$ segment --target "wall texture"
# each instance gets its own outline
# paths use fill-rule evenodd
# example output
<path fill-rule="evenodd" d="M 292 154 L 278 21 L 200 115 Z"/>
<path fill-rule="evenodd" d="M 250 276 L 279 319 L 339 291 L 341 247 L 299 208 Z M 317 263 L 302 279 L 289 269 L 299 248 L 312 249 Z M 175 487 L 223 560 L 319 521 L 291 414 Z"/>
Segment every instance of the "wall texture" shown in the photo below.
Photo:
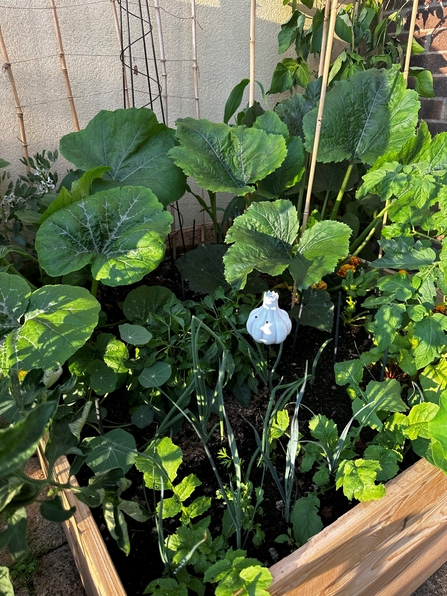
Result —
<path fill-rule="evenodd" d="M 13 177 L 24 171 L 19 161 L 22 151 L 16 107 L 8 74 L 13 73 L 23 114 L 30 155 L 38 151 L 55 149 L 61 136 L 75 129 L 62 70 L 52 5 L 56 6 L 66 63 L 79 122 L 82 129 L 100 109 L 114 110 L 123 106 L 122 71 L 114 11 L 119 15 L 119 0 L 0 0 L 0 25 L 8 59 L 3 56 L 0 80 L 0 157 L 11 162 L 11 170 Z M 226 99 L 233 86 L 249 75 L 249 36 L 250 0 L 196 0 L 196 20 L 198 80 L 198 95 L 194 86 L 194 74 L 191 0 L 159 0 L 162 36 L 166 60 L 168 107 L 168 124 L 173 126 L 177 118 L 195 115 L 221 122 Z M 425 54 L 413 58 L 412 64 L 426 67 L 433 71 L 437 98 L 422 101 L 421 117 L 427 120 L 434 134 L 447 128 L 447 1 L 421 3 L 417 20 L 416 35 L 427 50 Z M 256 78 L 268 89 L 277 60 L 277 35 L 281 24 L 289 18 L 290 7 L 283 7 L 283 0 L 257 0 L 256 56 Z M 187 226 L 197 217 L 201 220 L 195 199 L 185 197 L 179 204 Z M 160 32 L 156 25 L 155 0 L 149 0 L 154 39 L 154 51 L 161 75 L 159 40 Z M 142 105 L 148 101 L 144 76 L 134 75 L 136 105 Z M 141 74 L 146 59 L 140 43 L 133 44 L 132 69 Z M 137 21 L 130 17 L 129 22 L 124 18 L 123 29 L 126 39 L 128 28 L 134 41 L 141 34 Z M 131 12 L 138 14 L 139 4 L 146 5 L 146 0 L 120 0 Z M 154 63 L 151 52 L 148 60 L 150 71 L 154 77 Z M 401 2 L 402 10 L 408 14 L 412 3 Z M 59 168 L 62 175 L 69 164 L 60 159 Z M 272 97 L 268 100 L 272 106 L 278 98 Z M 262 99 L 258 88 L 256 99 Z"/>
<path fill-rule="evenodd" d="M 2 58 L 3 72 L 0 78 L 0 157 L 11 162 L 11 173 L 16 175 L 24 171 L 19 161 L 22 151 L 16 108 L 7 69 L 13 74 L 23 115 L 30 156 L 38 151 L 55 149 L 61 136 L 75 129 L 61 65 L 53 15 L 52 0 L 0 0 L 0 25 L 9 60 Z M 249 34 L 250 0 L 196 0 L 196 19 L 198 82 L 198 102 L 194 90 L 191 0 L 159 0 L 162 31 L 166 61 L 169 123 L 172 127 L 177 117 L 196 116 L 198 107 L 201 117 L 221 122 L 226 99 L 230 91 L 240 80 L 249 76 Z M 119 16 L 119 0 L 55 0 L 68 74 L 81 129 L 101 109 L 112 110 L 123 107 L 122 68 L 119 58 L 120 50 L 113 8 Z M 290 9 L 283 6 L 282 0 L 258 0 L 256 31 L 256 77 L 268 89 L 277 59 L 277 36 L 281 23 L 288 19 Z M 137 106 L 147 103 L 147 88 L 143 77 L 137 74 L 134 78 Z M 133 46 L 132 65 L 136 72 L 144 67 L 143 47 L 137 43 Z M 194 200 L 182 199 L 180 207 L 186 219 L 190 220 L 198 212 Z M 152 0 L 149 4 L 153 30 L 155 54 L 159 59 L 159 34 Z M 147 0 L 121 0 L 132 12 L 138 14 L 140 4 L 145 8 Z M 130 17 L 129 24 L 132 39 L 137 39 L 141 34 L 138 21 Z M 150 72 L 154 73 L 152 53 L 149 57 Z M 63 173 L 68 164 L 61 160 L 59 166 Z M 127 40 L 127 17 L 122 25 Z M 257 100 L 262 97 L 257 89 Z"/>

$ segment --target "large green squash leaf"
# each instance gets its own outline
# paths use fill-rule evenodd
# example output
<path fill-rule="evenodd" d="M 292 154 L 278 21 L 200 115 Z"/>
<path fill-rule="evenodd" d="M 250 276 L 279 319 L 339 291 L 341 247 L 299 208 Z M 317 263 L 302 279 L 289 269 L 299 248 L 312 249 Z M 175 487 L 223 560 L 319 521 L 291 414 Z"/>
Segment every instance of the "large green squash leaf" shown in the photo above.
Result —
<path fill-rule="evenodd" d="M 19 326 L 19 319 L 26 311 L 29 301 L 30 289 L 25 280 L 17 275 L 12 275 L 2 272 L 0 274 L 0 340 L 11 331 Z"/>
<path fill-rule="evenodd" d="M 47 425 L 57 406 L 57 401 L 48 401 L 37 406 L 29 412 L 27 416 L 17 423 L 12 425 L 6 429 L 0 431 L 0 478 L 4 478 L 25 464 L 28 459 L 32 456 L 39 442 L 45 431 Z"/>
<path fill-rule="evenodd" d="M 163 258 L 165 251 L 165 238 L 169 231 L 173 216 L 165 211 L 153 193 L 147 188 L 133 186 L 113 189 L 98 193 L 55 212 L 41 225 L 36 236 L 36 246 L 40 263 L 50 276 L 58 276 L 82 269 L 86 265 L 91 264 L 92 276 L 106 285 L 112 286 L 125 285 L 139 281 L 145 275 L 156 268 Z"/>
<path fill-rule="evenodd" d="M 268 134 L 264 130 L 242 126 L 230 127 L 226 124 L 186 118 L 177 121 L 177 135 L 180 145 L 170 150 L 169 154 L 177 165 L 189 176 L 195 179 L 201 187 L 214 192 L 230 192 L 239 196 L 254 191 L 254 183 L 264 178 L 279 167 L 287 155 L 286 143 L 282 135 Z"/>
<path fill-rule="evenodd" d="M 278 200 L 272 203 L 268 202 L 253 203 L 244 214 L 236 218 L 226 237 L 226 243 L 235 243 L 228 250 L 224 257 L 225 269 L 225 276 L 228 282 L 242 288 L 246 285 L 247 276 L 253 269 L 273 275 L 278 275 L 284 271 L 289 264 L 292 256 L 292 247 L 298 232 L 298 218 L 296 210 L 290 201 Z"/>
<path fill-rule="evenodd" d="M 0 371 L 5 373 L 12 366 L 27 370 L 35 368 L 50 369 L 64 363 L 72 355 L 86 342 L 97 325 L 100 306 L 96 299 L 84 288 L 60 285 L 42 287 L 31 294 L 25 310 L 22 314 L 24 324 L 18 324 L 0 343 Z M 5 277 L 14 277 L 0 272 L 0 284 L 3 288 Z M 23 295 L 27 296 L 28 286 Z"/>
<path fill-rule="evenodd" d="M 349 80 L 335 82 L 332 89 L 327 95 L 324 108 L 318 155 L 318 161 L 325 162 L 359 159 L 370 165 L 381 155 L 388 151 L 400 149 L 404 143 L 414 135 L 418 117 L 419 103 L 416 92 L 408 89 L 397 66 L 387 70 L 372 69 L 354 74 Z M 308 151 L 312 151 L 315 134 L 318 109 L 314 109 L 304 116 L 303 125 L 306 139 L 305 146 Z"/>
<path fill-rule="evenodd" d="M 186 189 L 186 181 L 183 173 L 168 156 L 168 152 L 175 144 L 174 131 L 163 124 L 158 123 L 155 115 L 151 110 L 144 108 L 140 109 L 131 108 L 117 110 L 113 112 L 103 110 L 98 113 L 83 130 L 65 135 L 60 141 L 60 151 L 64 157 L 75 164 L 78 168 L 86 171 L 99 166 L 109 166 L 113 169 L 104 176 L 105 182 L 109 186 L 145 186 L 153 191 L 161 203 L 165 206 L 181 197 Z"/>
<path fill-rule="evenodd" d="M 297 259 L 291 268 L 291 272 L 296 282 L 299 289 L 307 288 L 313 283 L 317 283 L 325 275 L 333 271 L 338 261 L 348 255 L 349 247 L 349 238 L 352 232 L 350 227 L 340 222 L 332 221 L 323 221 L 317 223 L 311 228 L 307 229 L 303 234 L 298 246 Z M 307 264 L 304 279 L 302 279 L 301 269 L 297 265 L 300 258 L 305 259 Z"/>

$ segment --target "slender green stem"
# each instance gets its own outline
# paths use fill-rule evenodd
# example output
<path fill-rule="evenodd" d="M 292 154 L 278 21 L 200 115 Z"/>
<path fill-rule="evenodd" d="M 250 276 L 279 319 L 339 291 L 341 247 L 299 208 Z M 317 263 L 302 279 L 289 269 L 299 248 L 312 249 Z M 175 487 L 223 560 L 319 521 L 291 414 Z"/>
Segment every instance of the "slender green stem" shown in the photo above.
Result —
<path fill-rule="evenodd" d="M 7 266 L 11 272 L 12 273 L 19 276 L 25 280 L 28 284 L 29 285 L 31 290 L 34 291 L 38 288 L 31 282 L 5 258 L 0 258 L 0 262 L 3 266 Z"/>
<path fill-rule="evenodd" d="M 210 207 L 209 214 L 212 220 L 215 235 L 216 243 L 221 243 L 221 231 L 218 223 L 217 214 L 217 208 L 216 193 L 212 192 L 213 191 L 208 191 L 209 198 L 210 202 Z"/>
<path fill-rule="evenodd" d="M 99 281 L 94 278 L 92 278 L 91 290 L 90 291 L 91 295 L 96 298 L 99 285 Z"/>
<path fill-rule="evenodd" d="M 353 243 L 350 248 L 351 254 L 355 255 L 359 253 L 361 249 L 365 246 L 365 238 L 366 242 L 371 238 L 377 227 L 382 222 L 382 218 L 384 214 L 390 208 L 391 204 L 389 204 L 382 209 L 370 223 L 365 229 L 362 233 Z M 360 245 L 361 246 L 360 250 L 357 250 Z"/>
<path fill-rule="evenodd" d="M 354 162 L 351 162 L 348 166 L 341 186 L 333 206 L 330 218 L 332 220 L 336 219 L 340 205 L 348 184 L 353 168 Z"/>
<path fill-rule="evenodd" d="M 329 197 L 330 194 L 330 190 L 327 190 L 325 196 L 323 205 L 321 213 L 321 218 L 323 221 L 325 214 Z"/>

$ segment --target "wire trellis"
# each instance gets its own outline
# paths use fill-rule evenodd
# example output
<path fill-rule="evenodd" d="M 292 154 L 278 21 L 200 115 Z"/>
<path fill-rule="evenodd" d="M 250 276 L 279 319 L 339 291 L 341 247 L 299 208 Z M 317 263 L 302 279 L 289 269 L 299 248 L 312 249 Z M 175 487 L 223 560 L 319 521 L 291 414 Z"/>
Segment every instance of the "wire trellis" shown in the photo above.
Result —
<path fill-rule="evenodd" d="M 123 89 L 124 107 L 149 107 L 155 111 L 159 109 L 162 121 L 165 122 L 165 110 L 162 98 L 162 87 L 159 76 L 158 61 L 155 48 L 154 31 L 148 0 L 139 0 L 131 4 L 128 0 L 117 0 L 119 7 L 119 21 L 121 53 L 120 57 L 123 67 L 123 76 L 122 81 Z"/>

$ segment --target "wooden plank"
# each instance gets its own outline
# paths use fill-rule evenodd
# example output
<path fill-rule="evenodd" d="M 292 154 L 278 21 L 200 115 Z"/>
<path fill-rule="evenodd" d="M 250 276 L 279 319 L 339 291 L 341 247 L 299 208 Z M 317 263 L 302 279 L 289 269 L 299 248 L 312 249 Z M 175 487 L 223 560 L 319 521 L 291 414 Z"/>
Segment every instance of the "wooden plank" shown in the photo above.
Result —
<path fill-rule="evenodd" d="M 77 499 L 72 490 L 62 490 L 61 497 L 65 508 L 76 507 L 76 513 L 63 524 L 65 533 L 87 595 L 88 596 L 126 596 L 125 590 L 117 573 L 89 507 Z M 69 477 L 70 464 L 64 455 L 56 461 L 54 472 L 54 479 L 63 485 L 69 481 L 73 486 L 78 486 L 75 476 Z M 44 454 L 44 443 L 42 442 L 38 449 L 38 454 L 42 468 L 46 473 L 47 463 Z"/>
<path fill-rule="evenodd" d="M 408 596 L 447 560 L 447 475 L 421 460 L 387 484 L 387 495 L 378 501 L 359 504 L 292 554 L 270 568 L 274 580 L 269 592 L 274 596 Z"/>
<path fill-rule="evenodd" d="M 447 560 L 447 476 L 422 460 L 387 484 L 387 495 L 381 500 L 358 505 L 291 555 L 270 568 L 274 579 L 269 593 L 273 596 L 408 596 Z M 89 508 L 78 500 L 72 491 L 63 491 L 62 497 L 66 508 L 77 506 L 76 514 L 65 523 L 65 531 L 88 596 L 126 596 L 125 592 Z M 62 456 L 55 465 L 55 479 L 65 484 L 69 477 L 69 462 Z M 42 445 L 38 450 L 42 468 L 47 469 Z M 72 476 L 71 483 L 76 485 L 76 479 Z"/>

